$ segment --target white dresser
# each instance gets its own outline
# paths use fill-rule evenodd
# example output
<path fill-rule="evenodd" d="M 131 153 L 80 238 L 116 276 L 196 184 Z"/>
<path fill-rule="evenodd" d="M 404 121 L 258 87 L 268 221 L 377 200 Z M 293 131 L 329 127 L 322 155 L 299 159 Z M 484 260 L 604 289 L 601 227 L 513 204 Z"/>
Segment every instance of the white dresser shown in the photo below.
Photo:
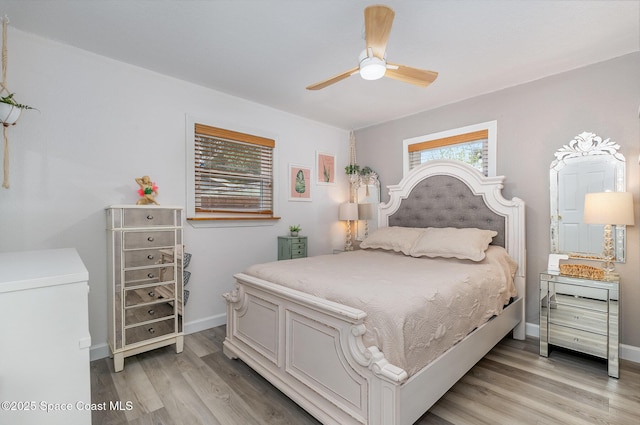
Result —
<path fill-rule="evenodd" d="M 0 369 L 0 424 L 23 425 L 78 425 L 91 423 L 90 352 L 91 340 L 88 321 L 88 272 L 75 249 L 48 250 L 0 253 Z"/>
<path fill-rule="evenodd" d="M 182 246 L 182 207 L 139 205 L 116 205 L 107 208 L 109 328 L 108 340 L 114 359 L 115 372 L 124 369 L 124 358 L 160 347 L 175 344 L 177 354 L 183 351 L 183 321 L 182 317 L 183 295 Z"/>

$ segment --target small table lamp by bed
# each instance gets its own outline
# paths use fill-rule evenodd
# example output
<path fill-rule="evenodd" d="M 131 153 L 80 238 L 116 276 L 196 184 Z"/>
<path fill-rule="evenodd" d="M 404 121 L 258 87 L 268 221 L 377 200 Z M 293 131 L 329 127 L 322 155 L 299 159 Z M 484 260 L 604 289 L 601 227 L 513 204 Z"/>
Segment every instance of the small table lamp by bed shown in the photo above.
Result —
<path fill-rule="evenodd" d="M 605 259 L 604 268 L 606 273 L 613 273 L 615 268 L 613 261 L 615 257 L 613 246 L 612 229 L 612 225 L 634 225 L 633 197 L 631 192 L 600 192 L 598 193 L 588 193 L 585 195 L 584 216 L 583 221 L 587 224 L 600 224 L 605 225 L 604 230 L 603 253 Z"/>
<path fill-rule="evenodd" d="M 347 231 L 346 236 L 345 251 L 352 251 L 353 249 L 352 243 L 351 226 L 350 221 L 358 219 L 358 204 L 349 202 L 340 205 L 339 212 L 339 219 L 347 222 Z"/>
<path fill-rule="evenodd" d="M 358 219 L 364 221 L 365 228 L 365 232 L 364 236 L 365 240 L 368 236 L 368 220 L 373 219 L 374 217 L 374 204 L 370 203 L 363 203 L 358 205 Z"/>

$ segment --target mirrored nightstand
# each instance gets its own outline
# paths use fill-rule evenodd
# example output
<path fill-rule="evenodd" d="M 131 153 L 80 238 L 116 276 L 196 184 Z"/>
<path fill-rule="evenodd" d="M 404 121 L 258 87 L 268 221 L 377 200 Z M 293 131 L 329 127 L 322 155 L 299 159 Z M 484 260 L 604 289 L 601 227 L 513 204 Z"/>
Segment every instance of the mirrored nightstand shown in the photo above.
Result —
<path fill-rule="evenodd" d="M 547 357 L 552 346 L 558 346 L 598 357 L 607 359 L 609 376 L 619 378 L 619 280 L 594 280 L 561 275 L 556 272 L 545 272 L 540 274 L 540 355 Z"/>

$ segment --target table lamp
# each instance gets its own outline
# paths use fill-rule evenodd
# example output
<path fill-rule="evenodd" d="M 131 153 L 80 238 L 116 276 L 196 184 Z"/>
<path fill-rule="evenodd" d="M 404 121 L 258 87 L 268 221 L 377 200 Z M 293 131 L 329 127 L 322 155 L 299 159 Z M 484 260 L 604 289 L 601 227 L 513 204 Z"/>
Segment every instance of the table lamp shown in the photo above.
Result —
<path fill-rule="evenodd" d="M 368 236 L 368 220 L 373 219 L 374 217 L 374 204 L 370 203 L 362 203 L 358 205 L 358 219 L 364 221 L 365 229 L 364 238 L 366 239 Z"/>
<path fill-rule="evenodd" d="M 631 192 L 599 192 L 597 193 L 587 193 L 585 196 L 584 215 L 583 222 L 587 224 L 600 224 L 604 226 L 603 254 L 605 258 L 604 268 L 606 273 L 612 273 L 615 268 L 613 261 L 615 257 L 613 246 L 612 229 L 612 225 L 634 225 L 633 197 Z"/>
<path fill-rule="evenodd" d="M 352 243 L 351 226 L 350 221 L 358 219 L 358 204 L 349 202 L 340 205 L 339 212 L 339 219 L 347 222 L 347 231 L 346 236 L 345 251 L 352 251 L 353 249 Z"/>

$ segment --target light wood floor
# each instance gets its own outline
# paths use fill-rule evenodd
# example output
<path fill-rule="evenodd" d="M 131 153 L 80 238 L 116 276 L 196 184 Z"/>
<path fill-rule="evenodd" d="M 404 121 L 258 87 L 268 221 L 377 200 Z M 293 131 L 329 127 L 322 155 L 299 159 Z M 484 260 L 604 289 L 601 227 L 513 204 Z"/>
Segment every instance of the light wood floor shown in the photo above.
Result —
<path fill-rule="evenodd" d="M 101 359 L 91 363 L 92 399 L 94 403 L 106 403 L 106 410 L 93 412 L 93 425 L 122 424 L 249 425 L 253 424 L 292 425 L 320 424 L 241 361 L 227 359 L 221 351 L 225 328 L 219 327 L 186 336 L 184 352 L 176 355 L 173 347 L 167 347 L 126 359 L 124 372 L 114 373 L 111 359 Z M 418 421 L 415 425 L 544 424 L 597 424 L 636 425 L 640 423 L 640 365 L 622 361 L 620 379 L 608 378 L 604 361 L 557 350 L 548 358 L 538 356 L 538 340 L 516 341 L 507 337 L 469 372 Z M 111 408 L 110 402 L 121 402 L 122 411 Z"/>

